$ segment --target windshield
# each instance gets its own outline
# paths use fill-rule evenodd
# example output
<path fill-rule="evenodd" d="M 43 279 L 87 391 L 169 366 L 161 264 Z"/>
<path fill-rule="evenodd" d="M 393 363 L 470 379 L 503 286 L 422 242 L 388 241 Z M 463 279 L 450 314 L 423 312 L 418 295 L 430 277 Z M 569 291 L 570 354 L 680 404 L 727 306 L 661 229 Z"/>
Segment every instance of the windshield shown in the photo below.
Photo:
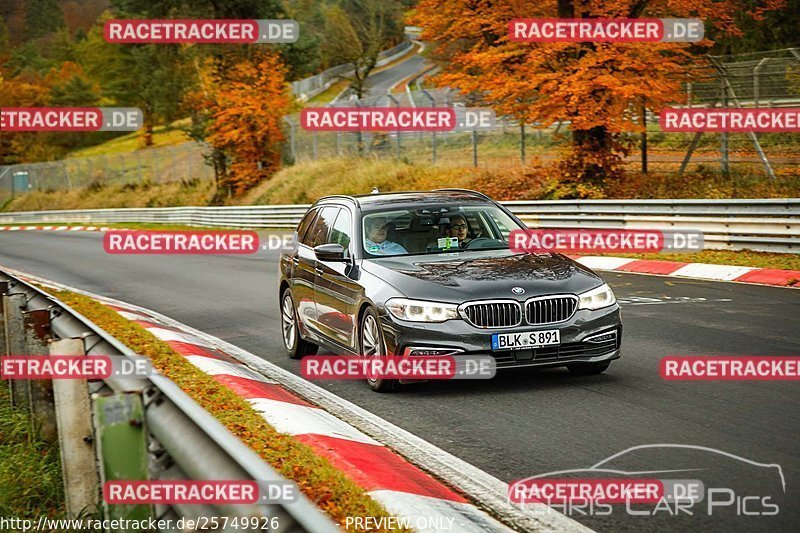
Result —
<path fill-rule="evenodd" d="M 508 249 L 509 232 L 521 227 L 501 209 L 491 204 L 460 204 L 417 207 L 403 209 L 393 208 L 381 211 L 375 211 L 365 214 L 362 219 L 363 248 L 366 257 L 375 257 L 403 255 L 452 253 L 476 250 Z"/>

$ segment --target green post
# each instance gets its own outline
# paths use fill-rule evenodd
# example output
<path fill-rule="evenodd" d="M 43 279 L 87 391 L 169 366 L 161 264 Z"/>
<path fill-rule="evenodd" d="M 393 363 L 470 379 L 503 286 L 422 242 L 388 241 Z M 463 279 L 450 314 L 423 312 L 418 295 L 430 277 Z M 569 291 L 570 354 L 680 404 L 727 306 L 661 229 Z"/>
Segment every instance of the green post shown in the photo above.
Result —
<path fill-rule="evenodd" d="M 101 473 L 102 483 L 115 480 L 148 480 L 148 455 L 143 403 L 140 395 L 135 393 L 120 393 L 108 396 L 97 396 L 93 399 L 94 407 L 95 432 Z M 128 505 L 103 503 L 106 518 L 114 519 L 144 520 L 154 515 L 151 504 Z"/>

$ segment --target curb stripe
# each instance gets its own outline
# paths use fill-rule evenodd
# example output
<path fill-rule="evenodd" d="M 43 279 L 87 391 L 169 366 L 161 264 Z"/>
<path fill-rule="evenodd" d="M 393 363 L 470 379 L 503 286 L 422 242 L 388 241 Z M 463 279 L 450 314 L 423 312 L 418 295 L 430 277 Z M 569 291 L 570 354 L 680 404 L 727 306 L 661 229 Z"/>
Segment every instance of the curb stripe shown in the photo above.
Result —
<path fill-rule="evenodd" d="M 740 276 L 736 281 L 774 285 L 793 286 L 797 286 L 800 281 L 800 271 L 794 270 L 766 269 L 757 269 Z M 788 284 L 793 281 L 792 285 Z"/>
<path fill-rule="evenodd" d="M 683 266 L 687 265 L 688 263 L 673 262 L 669 261 L 649 260 L 635 260 L 616 269 L 620 271 L 645 273 L 658 274 L 662 274 L 666 275 L 671 274 Z"/>
<path fill-rule="evenodd" d="M 186 360 L 205 373 L 212 376 L 223 375 L 228 375 L 242 377 L 257 381 L 269 382 L 267 378 L 245 366 L 238 363 L 231 363 L 212 358 L 196 355 L 185 356 Z"/>
<path fill-rule="evenodd" d="M 216 380 L 230 389 L 236 394 L 246 400 L 256 399 L 261 398 L 310 407 L 314 407 L 313 405 L 298 397 L 277 384 L 251 379 L 246 377 L 223 374 L 213 376 Z"/>
<path fill-rule="evenodd" d="M 579 263 L 593 269 L 660 275 L 716 281 L 733 281 L 746 283 L 800 288 L 800 271 L 794 270 L 773 269 L 728 265 L 722 265 L 703 263 L 690 263 L 654 260 L 637 260 L 613 257 L 599 256 L 569 256 Z"/>
<path fill-rule="evenodd" d="M 378 442 L 345 422 L 335 417 L 326 411 L 319 408 L 289 403 L 263 398 L 256 398 L 247 400 L 277 431 L 295 436 L 306 434 L 313 434 L 319 437 L 326 436 L 336 438 L 340 444 L 346 442 L 356 441 L 372 445 L 384 446 Z"/>
<path fill-rule="evenodd" d="M 358 484 L 369 491 L 378 490 L 389 490 L 462 503 L 468 503 L 463 497 L 420 470 L 408 468 L 408 464 L 404 459 L 388 448 L 380 444 L 370 445 L 317 434 L 302 434 L 295 437 L 311 446 L 330 461 L 337 469 L 341 470 Z"/>
<path fill-rule="evenodd" d="M 228 354 L 217 349 L 198 346 L 194 344 L 177 341 L 167 341 L 171 348 L 182 356 L 201 356 L 226 362 L 236 364 L 240 364 L 237 360 Z"/>
<path fill-rule="evenodd" d="M 614 257 L 596 256 L 585 256 L 579 258 L 578 262 L 592 269 L 609 270 L 615 270 L 626 264 L 633 262 L 634 259 Z"/>
<path fill-rule="evenodd" d="M 753 270 L 751 267 L 746 267 L 710 264 L 698 263 L 691 263 L 680 268 L 671 274 L 673 276 L 687 277 L 731 281 Z"/>
<path fill-rule="evenodd" d="M 174 341 L 201 346 L 205 348 L 213 348 L 203 340 L 191 334 L 161 327 L 156 327 L 154 328 L 145 328 L 151 333 L 162 341 Z"/>

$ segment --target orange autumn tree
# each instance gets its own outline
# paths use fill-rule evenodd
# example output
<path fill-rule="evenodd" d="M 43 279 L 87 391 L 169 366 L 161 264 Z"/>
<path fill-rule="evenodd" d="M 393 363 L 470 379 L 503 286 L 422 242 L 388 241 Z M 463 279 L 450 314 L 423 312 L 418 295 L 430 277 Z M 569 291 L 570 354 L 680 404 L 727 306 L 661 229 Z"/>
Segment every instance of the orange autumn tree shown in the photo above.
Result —
<path fill-rule="evenodd" d="M 285 78 L 286 69 L 278 54 L 267 50 L 259 50 L 225 68 L 209 62 L 201 70 L 199 77 L 199 90 L 192 98 L 192 106 L 207 117 L 205 140 L 215 149 L 214 164 L 218 179 L 218 193 L 240 194 L 269 178 L 279 169 L 281 160 L 281 145 L 284 139 L 280 124 L 290 104 Z"/>
<path fill-rule="evenodd" d="M 762 17 L 765 11 L 782 9 L 785 0 L 420 0 L 409 21 L 423 28 L 422 39 L 435 45 L 430 56 L 442 67 L 435 83 L 458 89 L 480 103 L 494 107 L 498 113 L 526 123 L 546 127 L 557 122 L 569 122 L 571 133 L 569 151 L 555 167 L 559 179 L 573 184 L 577 196 L 600 188 L 606 180 L 621 175 L 623 159 L 627 152 L 623 132 L 643 132 L 641 117 L 643 108 L 658 112 L 666 106 L 683 100 L 681 86 L 703 62 L 703 53 L 711 46 L 715 35 L 736 35 L 741 33 L 735 22 L 742 12 L 755 19 Z M 700 18 L 705 22 L 706 40 L 700 43 L 524 43 L 509 41 L 508 22 L 518 18 L 553 18 Z"/>

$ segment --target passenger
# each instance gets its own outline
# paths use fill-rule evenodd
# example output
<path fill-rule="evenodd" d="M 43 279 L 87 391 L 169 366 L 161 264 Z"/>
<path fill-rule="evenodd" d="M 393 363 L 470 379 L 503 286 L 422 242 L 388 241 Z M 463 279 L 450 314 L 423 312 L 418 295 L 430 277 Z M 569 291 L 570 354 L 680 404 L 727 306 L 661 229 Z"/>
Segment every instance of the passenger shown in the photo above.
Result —
<path fill-rule="evenodd" d="M 365 220 L 365 248 L 370 254 L 377 255 L 390 255 L 405 254 L 409 252 L 400 244 L 387 240 L 388 223 L 385 217 L 373 217 Z"/>

